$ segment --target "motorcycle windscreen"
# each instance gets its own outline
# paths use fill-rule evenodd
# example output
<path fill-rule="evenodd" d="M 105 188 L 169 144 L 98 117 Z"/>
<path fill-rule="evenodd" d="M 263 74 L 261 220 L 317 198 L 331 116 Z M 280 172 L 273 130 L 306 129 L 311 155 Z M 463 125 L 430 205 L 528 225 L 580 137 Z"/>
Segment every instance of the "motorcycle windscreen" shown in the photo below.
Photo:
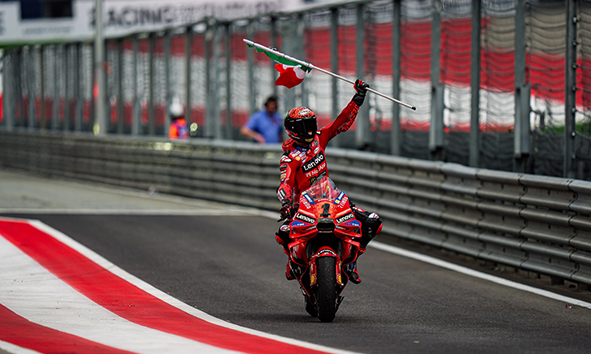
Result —
<path fill-rule="evenodd" d="M 309 188 L 306 192 L 313 200 L 322 199 L 328 199 L 335 200 L 339 196 L 340 192 L 336 187 L 331 179 L 327 176 L 324 176 L 314 181 L 314 182 Z"/>

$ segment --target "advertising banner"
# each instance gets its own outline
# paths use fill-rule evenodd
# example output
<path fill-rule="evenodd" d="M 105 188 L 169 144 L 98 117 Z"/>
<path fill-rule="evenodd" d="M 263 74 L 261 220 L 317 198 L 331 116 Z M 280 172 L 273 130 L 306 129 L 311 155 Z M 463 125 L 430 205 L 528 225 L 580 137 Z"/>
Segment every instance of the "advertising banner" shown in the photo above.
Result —
<path fill-rule="evenodd" d="M 133 33 L 157 31 L 194 23 L 208 17 L 219 19 L 232 19 L 255 16 L 275 12 L 291 11 L 303 7 L 303 1 L 272 0 L 203 0 L 175 0 L 174 2 L 162 0 L 103 0 L 103 31 L 105 38 L 118 37 Z M 72 0 L 72 17 L 51 18 L 21 19 L 21 2 L 0 2 L 0 45 L 86 40 L 92 39 L 95 31 L 95 18 L 94 14 L 95 2 L 91 0 Z"/>

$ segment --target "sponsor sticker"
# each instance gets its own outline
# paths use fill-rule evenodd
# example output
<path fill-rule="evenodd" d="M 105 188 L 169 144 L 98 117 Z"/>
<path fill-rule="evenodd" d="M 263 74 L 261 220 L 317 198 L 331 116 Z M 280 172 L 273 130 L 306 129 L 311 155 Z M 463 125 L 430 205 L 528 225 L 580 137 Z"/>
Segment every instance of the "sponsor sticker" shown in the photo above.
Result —
<path fill-rule="evenodd" d="M 292 227 L 298 227 L 306 225 L 306 224 L 303 223 L 299 221 L 294 221 L 289 225 Z"/>
<path fill-rule="evenodd" d="M 304 196 L 309 203 L 313 205 L 315 204 L 312 198 L 306 193 L 305 195 L 304 193 Z"/>
<path fill-rule="evenodd" d="M 304 172 L 308 172 L 313 169 L 315 168 L 323 162 L 324 162 L 325 158 L 325 157 L 322 151 L 320 153 L 315 156 L 309 161 L 302 165 L 302 171 Z"/>
<path fill-rule="evenodd" d="M 356 220 L 352 220 L 354 221 L 350 221 L 343 225 L 351 226 L 355 226 L 359 227 L 360 225 L 360 223 Z"/>
<path fill-rule="evenodd" d="M 344 216 L 340 217 L 336 219 L 337 223 L 339 223 L 340 224 L 352 219 L 354 219 L 354 215 L 351 213 L 349 213 Z"/>
<path fill-rule="evenodd" d="M 310 205 L 306 199 L 304 199 L 306 198 L 302 199 L 302 203 L 304 204 L 306 208 L 310 208 Z"/>
<path fill-rule="evenodd" d="M 298 213 L 295 218 L 295 219 L 300 220 L 307 223 L 312 224 L 316 221 L 312 218 L 307 216 L 300 213 Z"/>
<path fill-rule="evenodd" d="M 334 204 L 338 204 L 337 205 L 341 202 L 341 200 L 345 194 L 342 190 L 341 192 L 336 199 Z"/>

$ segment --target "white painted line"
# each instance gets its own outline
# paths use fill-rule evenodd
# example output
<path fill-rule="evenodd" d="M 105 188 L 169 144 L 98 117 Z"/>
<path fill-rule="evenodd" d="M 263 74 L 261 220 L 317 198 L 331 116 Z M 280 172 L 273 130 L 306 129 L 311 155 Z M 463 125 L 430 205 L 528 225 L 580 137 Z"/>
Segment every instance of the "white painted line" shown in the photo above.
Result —
<path fill-rule="evenodd" d="M 181 337 L 145 327 L 131 322 L 113 313 L 89 299 L 61 280 L 4 238 L 0 236 L 0 267 L 3 275 L 0 279 L 0 302 L 15 313 L 34 323 L 112 347 L 133 352 L 158 354 L 167 352 L 190 353 L 237 353 Z"/>
<path fill-rule="evenodd" d="M 32 350 L 20 347 L 15 345 L 11 343 L 5 342 L 0 340 L 0 349 L 1 349 L 10 353 L 15 354 L 42 354 L 42 353 Z"/>
<path fill-rule="evenodd" d="M 41 215 L 50 214 L 77 215 L 164 215 L 173 216 L 177 215 L 182 216 L 238 216 L 253 215 L 260 216 L 276 220 L 280 217 L 279 213 L 259 209 L 232 205 L 228 205 L 225 209 L 220 209 L 217 207 L 210 209 L 206 209 L 206 207 L 200 206 L 196 209 L 110 209 L 92 209 L 62 208 L 58 209 L 38 208 L 0 208 L 0 214 L 37 214 Z"/>
<path fill-rule="evenodd" d="M 373 241 L 367 246 L 377 249 L 401 256 L 413 259 L 467 275 L 512 288 L 525 291 L 576 306 L 591 309 L 591 303 L 577 299 L 557 294 L 549 291 L 526 285 L 488 274 L 432 257 L 379 242 Z"/>
<path fill-rule="evenodd" d="M 376 241 L 372 241 L 367 246 L 394 254 L 413 259 L 434 265 L 461 273 L 467 275 L 493 282 L 497 284 L 525 291 L 567 303 L 571 305 L 575 305 L 586 308 L 591 309 L 591 303 L 558 294 L 545 290 L 522 284 L 484 273 L 448 262 L 432 257 L 386 244 Z M 264 212 L 258 215 L 265 217 L 277 219 L 278 213 Z"/>
<path fill-rule="evenodd" d="M 200 216 L 198 215 L 225 216 L 242 216 L 252 214 L 251 212 L 230 208 L 224 210 L 208 209 L 56 209 L 34 208 L 0 208 L 0 214 L 54 214 L 77 215 L 168 215 L 172 216 L 177 215 Z"/>
<path fill-rule="evenodd" d="M 37 220 L 27 220 L 31 225 L 52 236 L 80 253 L 89 259 L 112 273 L 161 300 L 187 313 L 216 325 L 260 337 L 274 340 L 285 343 L 330 353 L 341 354 L 355 354 L 356 352 L 347 351 L 328 347 L 268 333 L 244 327 L 227 322 L 212 316 L 196 308 L 190 306 L 158 289 L 118 267 L 96 253 L 59 231 Z"/>

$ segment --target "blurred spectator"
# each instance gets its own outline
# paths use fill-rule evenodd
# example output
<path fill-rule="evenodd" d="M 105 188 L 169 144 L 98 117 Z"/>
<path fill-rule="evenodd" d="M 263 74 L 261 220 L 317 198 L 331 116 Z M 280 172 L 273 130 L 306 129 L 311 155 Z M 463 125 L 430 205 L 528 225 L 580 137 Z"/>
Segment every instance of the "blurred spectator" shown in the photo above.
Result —
<path fill-rule="evenodd" d="M 248 122 L 241 128 L 240 133 L 245 136 L 253 139 L 260 144 L 272 144 L 281 143 L 283 140 L 283 132 L 284 130 L 282 117 L 277 112 L 278 105 L 276 96 L 269 96 L 265 102 L 265 109 L 256 112 L 252 114 Z"/>
<path fill-rule="evenodd" d="M 169 113 L 172 121 L 169 127 L 169 139 L 188 139 L 189 135 L 186 121 L 184 118 L 184 107 L 176 97 L 169 108 Z"/>

